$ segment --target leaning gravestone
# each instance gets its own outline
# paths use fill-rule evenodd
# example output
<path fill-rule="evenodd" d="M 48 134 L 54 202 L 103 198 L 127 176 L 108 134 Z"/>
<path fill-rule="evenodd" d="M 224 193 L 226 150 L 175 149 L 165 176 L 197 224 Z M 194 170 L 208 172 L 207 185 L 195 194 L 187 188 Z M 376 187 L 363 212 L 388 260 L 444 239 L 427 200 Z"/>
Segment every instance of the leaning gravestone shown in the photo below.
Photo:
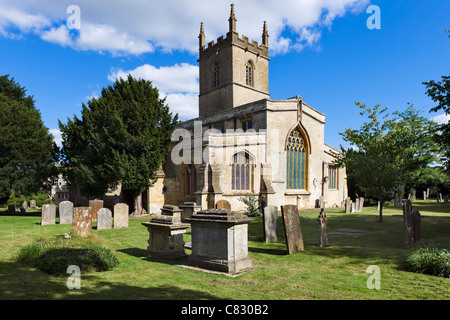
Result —
<path fill-rule="evenodd" d="M 287 249 L 289 254 L 295 253 L 299 251 L 303 251 L 304 249 L 303 239 L 302 235 L 299 215 L 297 206 L 293 205 L 285 205 L 281 206 L 285 232 Z"/>
<path fill-rule="evenodd" d="M 122 228 L 128 228 L 129 211 L 129 207 L 127 204 L 123 203 L 119 203 L 115 205 L 114 206 L 114 227 L 115 229 Z"/>
<path fill-rule="evenodd" d="M 72 224 L 73 222 L 73 203 L 69 201 L 64 201 L 59 204 L 59 223 L 62 224 Z"/>
<path fill-rule="evenodd" d="M 97 219 L 97 213 L 102 207 L 103 209 L 103 200 L 90 200 L 89 203 L 89 207 L 92 207 L 92 221 L 96 221 Z"/>
<path fill-rule="evenodd" d="M 272 242 L 277 242 L 278 238 L 278 216 L 277 207 L 272 205 L 268 205 L 263 209 L 264 229 L 264 234 L 265 242 L 269 243 Z"/>
<path fill-rule="evenodd" d="M 41 225 L 51 225 L 55 224 L 56 218 L 56 205 L 52 204 L 46 204 L 42 206 L 41 219 Z"/>
<path fill-rule="evenodd" d="M 319 246 L 322 247 L 326 246 L 328 243 L 327 223 L 327 218 L 324 209 L 322 208 L 319 214 L 318 218 L 319 226 L 320 224 L 319 231 Z"/>
<path fill-rule="evenodd" d="M 75 207 L 73 210 L 73 229 L 74 233 L 76 233 L 82 236 L 86 236 L 92 233 L 92 208 L 90 207 Z"/>
<path fill-rule="evenodd" d="M 105 208 L 101 208 L 97 213 L 97 230 L 107 229 L 111 229 L 112 227 L 112 213 L 109 209 Z"/>

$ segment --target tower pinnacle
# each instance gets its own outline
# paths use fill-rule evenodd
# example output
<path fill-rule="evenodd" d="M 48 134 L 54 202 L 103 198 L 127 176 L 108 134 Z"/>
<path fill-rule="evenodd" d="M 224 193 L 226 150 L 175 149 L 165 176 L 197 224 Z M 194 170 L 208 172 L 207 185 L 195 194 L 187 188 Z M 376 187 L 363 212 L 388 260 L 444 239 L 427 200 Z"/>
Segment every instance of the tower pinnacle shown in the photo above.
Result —
<path fill-rule="evenodd" d="M 228 20 L 229 20 L 229 32 L 236 32 L 236 20 L 234 8 L 234 4 L 231 4 L 231 9 L 230 16 Z"/>

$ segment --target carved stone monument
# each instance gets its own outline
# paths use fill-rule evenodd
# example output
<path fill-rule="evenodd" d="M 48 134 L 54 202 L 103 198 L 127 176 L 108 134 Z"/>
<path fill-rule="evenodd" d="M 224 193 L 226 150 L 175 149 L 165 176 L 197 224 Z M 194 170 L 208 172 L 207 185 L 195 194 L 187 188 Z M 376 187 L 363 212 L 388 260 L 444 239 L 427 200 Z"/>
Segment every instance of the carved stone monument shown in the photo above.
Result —
<path fill-rule="evenodd" d="M 92 208 L 90 207 L 75 207 L 73 210 L 73 229 L 74 233 L 76 233 L 82 236 L 86 236 L 92 233 Z"/>
<path fill-rule="evenodd" d="M 322 208 L 320 212 L 318 217 L 318 221 L 320 226 L 319 229 L 319 246 L 322 247 L 326 246 L 328 243 L 327 221 L 327 218 L 324 209 Z"/>
<path fill-rule="evenodd" d="M 277 242 L 278 240 L 278 216 L 277 207 L 272 205 L 268 205 L 263 209 L 264 231 L 264 236 L 265 242 L 269 243 L 272 242 Z"/>
<path fill-rule="evenodd" d="M 207 210 L 203 210 L 193 214 L 187 221 L 191 224 L 192 244 L 192 253 L 188 258 L 188 264 L 192 266 L 228 273 L 233 275 L 238 274 L 253 268 L 252 262 L 248 255 L 248 224 L 251 220 L 245 215 L 225 209 L 211 209 Z"/>
<path fill-rule="evenodd" d="M 193 214 L 201 210 L 202 207 L 198 205 L 194 202 L 185 202 L 183 203 L 185 204 L 177 206 L 182 210 L 181 216 L 181 220 L 184 224 L 186 221 L 186 219 L 191 218 Z"/>
<path fill-rule="evenodd" d="M 55 224 L 56 218 L 56 205 L 52 204 L 46 204 L 42 206 L 41 219 L 41 225 L 51 225 Z"/>
<path fill-rule="evenodd" d="M 89 207 L 93 208 L 92 209 L 92 221 L 97 221 L 97 213 L 102 207 L 103 209 L 103 200 L 90 200 L 89 203 Z"/>
<path fill-rule="evenodd" d="M 72 224 L 73 222 L 73 203 L 69 201 L 64 201 L 59 204 L 59 223 L 62 224 Z"/>
<path fill-rule="evenodd" d="M 123 203 L 117 203 L 114 207 L 114 229 L 123 228 L 128 228 L 129 212 L 129 207 L 127 204 Z"/>
<path fill-rule="evenodd" d="M 299 251 L 303 251 L 304 249 L 303 239 L 302 235 L 299 215 L 297 206 L 293 205 L 285 205 L 281 206 L 282 216 L 283 219 L 285 232 L 287 249 L 289 254 L 295 253 Z"/>
<path fill-rule="evenodd" d="M 107 229 L 111 229 L 112 227 L 112 213 L 109 209 L 105 208 L 101 208 L 97 213 L 97 230 Z"/>
<path fill-rule="evenodd" d="M 173 216 L 163 215 L 155 215 L 150 222 L 145 222 L 141 224 L 146 226 L 149 233 L 149 237 L 147 251 L 147 255 L 150 257 L 162 259 L 179 259 L 187 256 L 184 249 L 185 241 L 184 243 L 183 235 L 190 224 L 182 223 L 178 215 Z"/>

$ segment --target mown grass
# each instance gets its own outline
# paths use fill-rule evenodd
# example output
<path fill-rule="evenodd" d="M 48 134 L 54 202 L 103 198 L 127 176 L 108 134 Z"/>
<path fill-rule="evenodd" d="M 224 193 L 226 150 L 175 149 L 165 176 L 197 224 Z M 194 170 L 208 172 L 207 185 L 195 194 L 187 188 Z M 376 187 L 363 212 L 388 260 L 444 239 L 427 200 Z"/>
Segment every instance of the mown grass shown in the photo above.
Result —
<path fill-rule="evenodd" d="M 318 247 L 318 231 L 317 212 L 302 213 L 300 217 L 305 247 L 303 252 L 287 255 L 282 221 L 279 216 L 279 242 L 266 244 L 262 239 L 262 218 L 254 219 L 249 225 L 249 256 L 257 268 L 237 277 L 202 272 L 179 267 L 187 260 L 169 261 L 153 259 L 146 256 L 148 229 L 140 224 L 149 219 L 131 219 L 127 229 L 96 230 L 94 225 L 93 235 L 119 259 L 119 264 L 112 270 L 101 272 L 83 272 L 81 276 L 81 290 L 69 290 L 66 285 L 67 276 L 50 276 L 37 269 L 18 263 L 16 258 L 20 248 L 39 239 L 53 239 L 71 231 L 71 225 L 40 226 L 40 217 L 24 217 L 0 216 L 0 299 L 183 299 L 187 300 L 202 299 L 282 300 L 317 299 L 381 299 L 385 300 L 414 299 L 450 300 L 450 279 L 406 271 L 405 264 L 407 257 L 414 249 L 403 249 L 402 208 L 385 208 L 382 223 L 377 222 L 378 213 L 374 207 L 368 207 L 361 213 L 344 214 L 343 210 L 328 211 L 329 246 L 322 248 Z M 450 204 L 437 204 L 431 201 L 417 201 L 412 206 L 422 214 L 422 242 L 445 245 L 450 243 Z M 367 280 L 371 274 L 366 272 L 369 265 L 377 265 L 381 272 L 381 290 L 368 289 Z M 362 230 L 357 238 L 332 235 L 341 229 Z M 185 242 L 190 242 L 190 228 L 184 236 Z"/>

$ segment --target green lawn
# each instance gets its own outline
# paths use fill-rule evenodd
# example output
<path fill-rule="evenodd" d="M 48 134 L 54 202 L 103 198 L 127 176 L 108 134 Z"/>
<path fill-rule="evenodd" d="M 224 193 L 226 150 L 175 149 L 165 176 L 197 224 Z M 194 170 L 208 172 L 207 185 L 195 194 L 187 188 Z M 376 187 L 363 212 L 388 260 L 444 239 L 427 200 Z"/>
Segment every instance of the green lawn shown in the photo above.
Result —
<path fill-rule="evenodd" d="M 305 246 L 304 252 L 287 255 L 283 229 L 280 227 L 280 239 L 278 243 L 268 244 L 262 242 L 262 218 L 254 219 L 249 225 L 249 254 L 257 268 L 237 277 L 206 273 L 176 266 L 186 260 L 171 262 L 146 258 L 148 231 L 141 223 L 149 219 L 130 219 L 129 229 L 92 230 L 98 240 L 115 253 L 121 263 L 111 271 L 81 274 L 81 290 L 69 290 L 66 285 L 67 277 L 50 276 L 36 269 L 18 264 L 14 259 L 21 247 L 40 238 L 52 239 L 72 230 L 70 225 L 40 226 L 40 217 L 0 216 L 0 299 L 190 299 L 240 299 L 244 300 L 303 299 L 450 299 L 450 279 L 413 273 L 405 271 L 403 265 L 405 258 L 411 251 L 402 248 L 403 240 L 402 209 L 385 208 L 382 223 L 377 222 L 377 207 L 368 207 L 361 213 L 346 214 L 341 210 L 327 212 L 329 239 L 329 246 L 324 248 L 318 247 L 318 231 L 317 212 L 302 213 L 300 217 Z M 450 205 L 428 201 L 417 201 L 412 205 L 422 213 L 422 241 L 444 244 L 450 244 Z M 365 271 L 371 265 L 377 265 L 381 271 L 381 290 L 367 289 L 367 280 L 370 274 Z M 345 232 L 339 229 L 363 230 L 356 239 L 331 233 Z M 190 241 L 190 228 L 184 237 L 186 242 Z"/>

